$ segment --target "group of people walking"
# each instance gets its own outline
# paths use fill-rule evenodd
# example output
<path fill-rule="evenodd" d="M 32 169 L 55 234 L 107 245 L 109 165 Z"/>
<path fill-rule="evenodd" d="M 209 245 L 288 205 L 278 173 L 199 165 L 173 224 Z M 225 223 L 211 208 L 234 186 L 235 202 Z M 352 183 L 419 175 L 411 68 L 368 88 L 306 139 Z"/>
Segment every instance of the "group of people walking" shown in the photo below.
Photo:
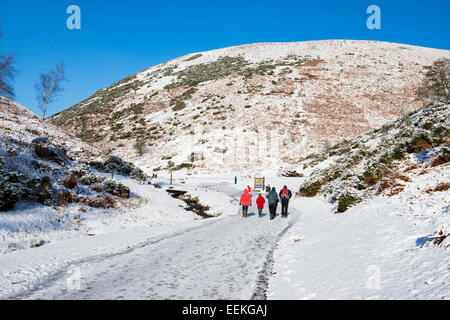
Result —
<path fill-rule="evenodd" d="M 286 184 L 278 194 L 275 187 L 271 188 L 269 184 L 266 188 L 266 196 L 269 207 L 270 218 L 272 221 L 275 217 L 278 204 L 281 200 L 281 218 L 287 218 L 288 212 L 289 201 L 292 196 L 292 192 L 288 189 Z M 246 218 L 248 213 L 248 209 L 252 204 L 252 198 L 250 192 L 250 187 L 246 188 L 240 199 L 240 204 L 242 208 L 243 217 Z M 260 192 L 256 201 L 258 212 L 259 217 L 262 217 L 262 213 L 266 201 Z"/>

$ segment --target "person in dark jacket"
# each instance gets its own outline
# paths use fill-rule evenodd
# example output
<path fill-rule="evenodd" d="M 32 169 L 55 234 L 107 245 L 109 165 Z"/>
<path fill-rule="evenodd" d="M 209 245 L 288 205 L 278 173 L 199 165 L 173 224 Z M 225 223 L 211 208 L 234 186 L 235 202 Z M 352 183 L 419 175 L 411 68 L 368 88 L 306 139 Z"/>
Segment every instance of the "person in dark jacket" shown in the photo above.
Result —
<path fill-rule="evenodd" d="M 266 197 L 267 197 L 269 206 L 270 218 L 272 221 L 275 217 L 276 213 L 276 209 L 279 201 L 275 186 L 272 189 Z"/>
<path fill-rule="evenodd" d="M 267 195 L 270 193 L 271 189 L 271 187 L 269 183 L 267 186 L 266 184 L 265 191 L 265 196 L 267 199 Z"/>
<path fill-rule="evenodd" d="M 288 209 L 289 201 L 290 200 L 292 196 L 292 192 L 288 189 L 286 185 L 285 185 L 281 191 L 280 190 L 279 196 L 281 200 L 282 208 L 281 217 L 283 218 L 287 218 L 288 213 Z"/>

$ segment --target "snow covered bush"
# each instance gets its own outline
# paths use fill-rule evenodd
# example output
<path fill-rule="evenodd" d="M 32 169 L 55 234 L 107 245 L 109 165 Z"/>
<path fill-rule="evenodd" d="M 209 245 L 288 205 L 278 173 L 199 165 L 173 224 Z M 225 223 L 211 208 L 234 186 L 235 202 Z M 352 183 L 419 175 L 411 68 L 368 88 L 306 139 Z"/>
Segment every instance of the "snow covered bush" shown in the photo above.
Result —
<path fill-rule="evenodd" d="M 432 157 L 431 166 L 433 167 L 441 165 L 449 162 L 450 160 L 450 149 L 446 147 L 445 147 Z"/>
<path fill-rule="evenodd" d="M 78 182 L 78 179 L 76 175 L 72 174 L 71 174 L 63 177 L 60 181 L 63 186 L 69 189 L 73 189 L 77 186 Z"/>
<path fill-rule="evenodd" d="M 432 147 L 432 139 L 430 139 L 428 135 L 424 133 L 420 133 L 412 138 L 408 143 L 407 149 L 408 153 L 417 153 L 422 152 Z"/>
<path fill-rule="evenodd" d="M 106 180 L 105 178 L 98 175 L 92 172 L 87 166 L 83 165 L 81 166 L 71 167 L 69 170 L 70 174 L 76 177 L 77 177 L 78 181 L 81 185 L 90 186 L 97 183 L 100 183 Z"/>
<path fill-rule="evenodd" d="M 65 189 L 61 189 L 57 191 L 57 195 L 54 199 L 54 203 L 58 206 L 63 206 L 65 207 L 72 203 L 77 203 L 79 199 L 78 199 L 77 195 L 73 194 L 70 190 Z"/>
<path fill-rule="evenodd" d="M 15 172 L 11 172 L 13 173 L 8 173 L 2 176 L 0 182 L 0 211 L 6 211 L 12 209 L 17 201 L 18 201 L 23 192 L 23 184 L 19 183 L 21 176 Z"/>
<path fill-rule="evenodd" d="M 322 185 L 322 181 L 320 180 L 309 180 L 303 184 L 300 188 L 299 193 L 300 196 L 308 197 L 312 197 L 316 196 L 318 192 L 319 192 Z"/>
<path fill-rule="evenodd" d="M 104 183 L 104 191 L 112 195 L 117 196 L 121 198 L 129 198 L 130 196 L 130 189 L 122 184 L 112 180 L 109 180 Z"/>
<path fill-rule="evenodd" d="M 114 208 L 116 204 L 116 202 L 113 197 L 106 195 L 107 196 L 102 195 L 104 196 L 87 197 L 81 198 L 80 202 L 85 204 L 89 206 L 89 207 L 98 208 L 108 209 L 109 208 Z"/>
<path fill-rule="evenodd" d="M 345 192 L 339 197 L 338 201 L 338 205 L 337 212 L 340 213 L 347 211 L 348 208 L 362 201 L 361 200 L 358 196 L 349 192 Z"/>
<path fill-rule="evenodd" d="M 444 247 L 446 248 L 450 247 L 450 237 L 449 239 L 450 231 L 450 225 L 442 225 L 438 230 L 434 232 L 435 239 L 434 242 L 435 245 L 439 245 Z"/>
<path fill-rule="evenodd" d="M 127 162 L 116 156 L 110 155 L 104 162 L 103 164 L 96 164 L 96 168 L 100 171 L 105 172 L 114 172 L 121 175 L 128 176 L 133 179 L 139 181 L 143 180 L 144 181 L 148 179 L 148 178 L 142 170 L 137 168 L 132 164 Z"/>
<path fill-rule="evenodd" d="M 63 165 L 68 162 L 67 155 L 67 151 L 65 148 L 52 146 L 49 138 L 45 136 L 36 138 L 31 142 L 34 147 L 35 154 L 40 158 L 58 163 L 58 164 Z"/>
<path fill-rule="evenodd" d="M 45 205 L 50 205 L 51 199 L 53 195 L 53 191 L 51 179 L 49 176 L 45 175 L 46 176 L 41 177 L 39 182 L 38 184 L 37 201 Z"/>

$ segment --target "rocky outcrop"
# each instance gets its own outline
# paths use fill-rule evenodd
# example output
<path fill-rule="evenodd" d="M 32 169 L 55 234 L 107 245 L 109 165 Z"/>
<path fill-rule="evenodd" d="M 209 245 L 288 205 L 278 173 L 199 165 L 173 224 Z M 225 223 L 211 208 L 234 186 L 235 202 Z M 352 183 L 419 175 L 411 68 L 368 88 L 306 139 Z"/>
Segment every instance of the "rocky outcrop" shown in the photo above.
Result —
<path fill-rule="evenodd" d="M 50 142 L 49 138 L 44 136 L 37 138 L 32 141 L 32 145 L 37 156 L 42 159 L 54 162 L 60 165 L 64 165 L 69 162 L 67 155 L 67 149 L 63 147 L 52 146 Z"/>

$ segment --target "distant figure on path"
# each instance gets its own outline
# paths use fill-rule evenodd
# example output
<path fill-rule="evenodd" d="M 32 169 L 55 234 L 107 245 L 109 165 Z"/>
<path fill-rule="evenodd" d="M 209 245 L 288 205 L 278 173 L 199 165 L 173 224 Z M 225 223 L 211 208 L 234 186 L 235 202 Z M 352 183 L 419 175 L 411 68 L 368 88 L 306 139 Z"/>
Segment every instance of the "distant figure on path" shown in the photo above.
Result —
<path fill-rule="evenodd" d="M 256 201 L 258 210 L 259 217 L 263 216 L 262 215 L 262 212 L 264 208 L 265 200 L 261 193 L 259 193 L 259 195 Z"/>
<path fill-rule="evenodd" d="M 270 219 L 273 220 L 275 218 L 277 206 L 279 201 L 278 195 L 274 186 L 272 189 L 266 197 L 267 197 L 269 206 L 270 215 Z"/>
<path fill-rule="evenodd" d="M 241 195 L 240 202 L 241 206 L 242 204 L 243 217 L 247 219 L 248 207 L 252 205 L 252 199 L 248 189 L 245 189 L 243 194 Z"/>
<path fill-rule="evenodd" d="M 286 185 L 285 185 L 281 191 L 280 190 L 279 196 L 281 200 L 282 208 L 281 217 L 283 218 L 287 218 L 288 213 L 288 209 L 289 201 L 290 200 L 292 196 L 292 192 L 288 189 Z"/>

